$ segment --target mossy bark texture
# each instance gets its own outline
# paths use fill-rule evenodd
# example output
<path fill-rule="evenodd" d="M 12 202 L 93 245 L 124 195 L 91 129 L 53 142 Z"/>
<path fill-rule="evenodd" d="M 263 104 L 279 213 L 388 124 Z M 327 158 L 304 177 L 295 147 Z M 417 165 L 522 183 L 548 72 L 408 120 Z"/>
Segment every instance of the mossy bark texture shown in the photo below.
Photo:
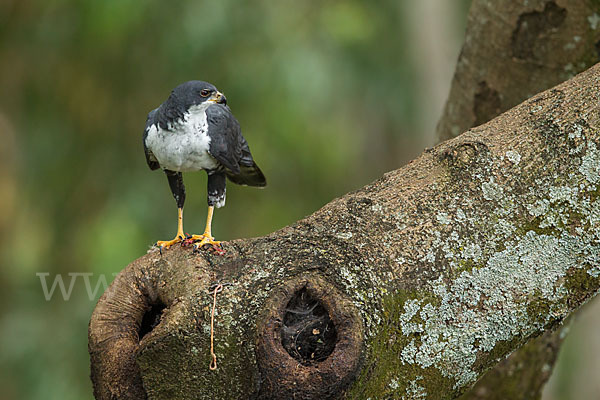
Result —
<path fill-rule="evenodd" d="M 596 66 L 565 83 L 539 94 L 490 122 L 429 150 L 414 161 L 363 188 L 335 200 L 307 218 L 265 237 L 225 242 L 225 256 L 203 251 L 199 256 L 187 248 L 174 248 L 164 252 L 152 251 L 126 267 L 100 299 L 90 321 L 89 346 L 96 399 L 234 399 L 249 398 L 450 399 L 460 396 L 484 373 L 530 339 L 560 326 L 563 320 L 599 291 L 600 283 L 600 66 Z M 322 361 L 298 355 L 306 349 L 284 348 L 281 338 L 302 319 L 318 339 L 325 325 L 335 330 L 334 346 Z M 226 284 L 217 297 L 214 344 L 219 368 L 210 371 L 210 320 L 214 283 Z M 310 340 L 300 339 L 299 345 L 311 345 Z"/>
<path fill-rule="evenodd" d="M 469 15 L 465 42 L 459 58 L 450 94 L 438 126 L 437 135 L 440 140 L 445 140 L 477 125 L 485 123 L 536 93 L 549 88 L 569 78 L 592 65 L 600 56 L 600 2 L 593 0 L 585 1 L 575 0 L 551 1 L 545 0 L 492 2 L 485 0 L 473 0 Z M 544 384 L 549 377 L 565 334 L 560 329 L 533 339 L 520 350 L 515 352 L 506 360 L 499 364 L 477 383 L 462 399 L 496 399 L 509 398 L 514 400 L 539 398 Z M 524 356 L 530 361 L 524 363 Z"/>
<path fill-rule="evenodd" d="M 489 371 L 477 382 L 475 386 L 461 396 L 459 400 L 533 400 L 540 399 L 544 385 L 549 380 L 561 344 L 571 324 L 566 323 L 555 330 L 548 330 L 542 335 L 531 340 Z"/>
<path fill-rule="evenodd" d="M 458 62 L 444 114 L 437 127 L 437 136 L 442 140 L 457 136 L 468 129 L 483 123 L 536 94 L 570 78 L 594 64 L 600 59 L 600 1 L 596 0 L 473 0 L 468 17 L 466 37 Z"/>

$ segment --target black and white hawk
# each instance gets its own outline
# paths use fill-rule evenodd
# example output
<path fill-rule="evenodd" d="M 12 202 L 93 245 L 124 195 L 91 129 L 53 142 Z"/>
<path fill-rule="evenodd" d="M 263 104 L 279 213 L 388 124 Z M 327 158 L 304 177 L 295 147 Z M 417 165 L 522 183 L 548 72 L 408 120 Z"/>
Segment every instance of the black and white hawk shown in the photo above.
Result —
<path fill-rule="evenodd" d="M 178 225 L 176 237 L 171 240 L 159 241 L 155 244 L 162 250 L 185 240 L 194 241 L 194 249 L 198 249 L 207 244 L 219 246 L 220 242 L 214 240 L 211 233 L 211 225 L 214 208 L 219 208 L 225 205 L 226 193 L 226 178 L 237 184 L 260 187 L 266 186 L 266 179 L 254 161 L 247 142 L 241 133 L 240 125 L 227 105 L 226 97 L 212 84 L 201 81 L 189 81 L 176 87 L 165 102 L 149 113 L 143 136 L 143 142 L 147 163 L 151 170 L 162 169 L 167 176 L 170 188 L 176 201 L 178 209 Z M 185 189 L 181 172 L 189 172 L 203 170 L 208 174 L 207 194 L 208 202 L 208 214 L 204 234 L 186 236 L 183 230 L 183 210 L 185 199 Z"/>

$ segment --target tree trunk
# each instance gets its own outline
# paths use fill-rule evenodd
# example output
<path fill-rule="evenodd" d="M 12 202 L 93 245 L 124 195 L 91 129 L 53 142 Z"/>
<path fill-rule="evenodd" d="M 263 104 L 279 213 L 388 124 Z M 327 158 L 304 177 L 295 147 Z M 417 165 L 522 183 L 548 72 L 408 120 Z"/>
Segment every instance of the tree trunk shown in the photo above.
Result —
<path fill-rule="evenodd" d="M 540 94 L 488 123 L 431 149 L 406 166 L 357 191 L 335 200 L 309 217 L 266 237 L 227 242 L 225 256 L 204 252 L 194 256 L 189 248 L 175 248 L 163 253 L 153 251 L 130 264 L 101 297 L 90 321 L 89 345 L 96 399 L 125 398 L 175 399 L 298 398 L 359 398 L 452 399 L 467 391 L 481 375 L 529 340 L 555 328 L 600 289 L 600 111 L 598 105 L 600 66 L 596 66 L 564 84 Z M 210 371 L 210 323 L 215 282 L 226 285 L 216 296 L 214 339 L 219 368 Z"/>
<path fill-rule="evenodd" d="M 600 55 L 600 2 L 593 0 L 531 0 L 525 1 L 503 0 L 473 0 L 469 13 L 465 41 L 460 55 L 443 116 L 437 126 L 437 134 L 440 141 L 455 137 L 470 128 L 484 123 L 535 94 L 566 80 L 596 63 Z"/>

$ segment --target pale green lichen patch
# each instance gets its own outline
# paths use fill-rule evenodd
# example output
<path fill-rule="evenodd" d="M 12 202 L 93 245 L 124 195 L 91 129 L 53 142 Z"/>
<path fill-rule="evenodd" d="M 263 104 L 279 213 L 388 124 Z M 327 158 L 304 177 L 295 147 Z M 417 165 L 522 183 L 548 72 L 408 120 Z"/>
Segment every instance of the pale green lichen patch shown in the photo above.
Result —
<path fill-rule="evenodd" d="M 369 341 L 368 358 L 372 360 L 377 359 L 377 369 L 363 368 L 357 381 L 346 397 L 353 399 L 364 399 L 369 397 L 373 399 L 396 398 L 400 399 L 425 398 L 442 398 L 453 391 L 454 380 L 446 378 L 434 367 L 422 369 L 418 366 L 403 365 L 402 360 L 397 356 L 408 343 L 408 337 L 403 334 L 401 324 L 394 321 L 400 321 L 400 315 L 405 311 L 403 304 L 408 310 L 409 315 L 422 303 L 437 304 L 438 299 L 430 293 L 413 291 L 409 292 L 400 291 L 396 296 L 385 296 L 383 301 L 384 319 L 389 322 L 381 326 L 378 333 Z M 417 313 L 411 318 L 414 330 L 419 330 L 418 326 L 420 317 Z"/>
<path fill-rule="evenodd" d="M 418 382 L 423 380 L 423 376 L 417 376 L 415 379 L 410 381 L 406 389 L 406 395 L 402 395 L 402 400 L 415 399 L 427 399 L 427 393 L 425 389 Z"/>
<path fill-rule="evenodd" d="M 481 187 L 483 195 L 486 200 L 497 200 L 501 198 L 503 193 L 503 189 L 500 185 L 496 184 L 493 178 L 490 178 L 490 180 L 482 183 Z"/>
<path fill-rule="evenodd" d="M 589 183 L 595 184 L 600 181 L 600 152 L 596 146 L 593 142 L 588 142 L 588 148 L 586 153 L 582 158 L 581 167 L 580 165 L 579 171 L 585 178 Z"/>
<path fill-rule="evenodd" d="M 436 217 L 437 221 L 442 224 L 447 225 L 451 223 L 452 221 L 452 220 L 448 215 L 448 214 L 443 212 L 439 212 Z"/>
<path fill-rule="evenodd" d="M 530 231 L 512 246 L 490 258 L 485 267 L 465 272 L 448 284 L 441 278 L 432 283 L 432 290 L 441 301 L 439 307 L 426 302 L 417 309 L 414 301 L 405 303 L 405 311 L 400 317 L 402 333 L 406 335 L 419 335 L 420 343 L 412 339 L 400 354 L 403 363 L 419 365 L 424 368 L 435 366 L 447 377 L 456 380 L 455 388 L 463 387 L 475 381 L 478 372 L 464 367 L 475 364 L 477 353 L 491 351 L 498 342 L 509 340 L 516 335 L 526 337 L 539 327 L 531 321 L 540 317 L 527 314 L 528 303 L 521 293 L 536 293 L 552 302 L 552 313 L 565 313 L 565 308 L 560 302 L 566 293 L 556 284 L 568 269 L 576 264 L 575 254 L 582 254 L 586 245 L 567 237 L 560 239 Z M 547 314 L 541 318 L 540 325 L 546 322 Z M 413 319 L 418 313 L 419 323 Z"/>
<path fill-rule="evenodd" d="M 600 182 L 600 152 L 593 141 L 588 141 L 572 156 L 568 174 L 549 173 L 544 171 L 545 165 L 538 166 L 544 173 L 538 176 L 534 173 L 528 186 L 506 181 L 497 171 L 502 171 L 502 165 L 512 168 L 524 166 L 523 156 L 516 152 L 501 156 L 471 173 L 470 177 L 479 189 L 487 209 L 473 209 L 460 198 L 454 197 L 434 214 L 438 229 L 431 231 L 431 241 L 416 261 L 430 265 L 439 275 L 419 291 L 401 295 L 391 303 L 385 303 L 386 313 L 397 313 L 396 318 L 386 314 L 384 320 L 396 320 L 398 325 L 381 328 L 370 344 L 369 351 L 396 352 L 397 358 L 387 357 L 383 361 L 385 371 L 406 371 L 401 377 L 375 374 L 362 376 L 357 387 L 370 387 L 371 392 L 405 399 L 436 398 L 442 380 L 447 393 L 459 393 L 471 385 L 494 361 L 505 357 L 517 346 L 564 318 L 574 306 L 568 299 L 591 295 L 600 285 L 600 201 L 596 184 Z M 406 253 L 399 258 L 406 264 L 414 263 Z M 575 136 L 585 142 L 585 130 L 578 130 Z M 554 138 L 555 151 L 562 151 L 558 139 Z M 505 156 L 511 164 L 502 163 Z M 436 384 L 429 383 L 437 375 Z"/>
<path fill-rule="evenodd" d="M 600 17 L 598 14 L 594 13 L 595 14 L 589 15 L 587 19 L 591 29 L 595 31 L 598 27 L 600 22 Z"/>
<path fill-rule="evenodd" d="M 352 296 L 351 299 L 358 309 L 364 309 L 366 304 L 369 308 L 381 305 L 381 299 L 387 294 L 386 284 L 381 280 L 382 275 L 377 273 L 374 267 L 368 264 L 359 264 L 357 265 L 350 265 L 339 270 L 340 282 Z M 364 315 L 367 336 L 373 336 L 381 323 L 381 317 L 378 313 Z M 371 282 L 368 285 L 364 282 Z"/>
<path fill-rule="evenodd" d="M 521 159 L 521 157 L 519 153 L 515 151 L 511 150 L 510 150 L 506 152 L 506 155 L 507 159 L 516 165 L 518 165 Z"/>

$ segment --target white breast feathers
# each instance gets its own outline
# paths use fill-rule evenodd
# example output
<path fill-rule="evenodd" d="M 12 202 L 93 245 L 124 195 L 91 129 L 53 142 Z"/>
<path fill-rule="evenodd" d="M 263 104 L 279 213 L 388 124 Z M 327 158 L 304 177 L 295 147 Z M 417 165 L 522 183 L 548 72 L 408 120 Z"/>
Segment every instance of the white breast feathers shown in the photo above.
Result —
<path fill-rule="evenodd" d="M 210 104 L 204 103 L 200 105 L 190 107 L 182 119 L 169 124 L 167 129 L 163 129 L 157 124 L 150 126 L 146 139 L 146 146 L 154 155 L 162 168 L 180 172 L 197 171 L 203 169 L 211 170 L 217 168 L 217 162 L 208 152 L 210 144 L 210 138 L 208 134 L 208 124 L 205 110 Z"/>

